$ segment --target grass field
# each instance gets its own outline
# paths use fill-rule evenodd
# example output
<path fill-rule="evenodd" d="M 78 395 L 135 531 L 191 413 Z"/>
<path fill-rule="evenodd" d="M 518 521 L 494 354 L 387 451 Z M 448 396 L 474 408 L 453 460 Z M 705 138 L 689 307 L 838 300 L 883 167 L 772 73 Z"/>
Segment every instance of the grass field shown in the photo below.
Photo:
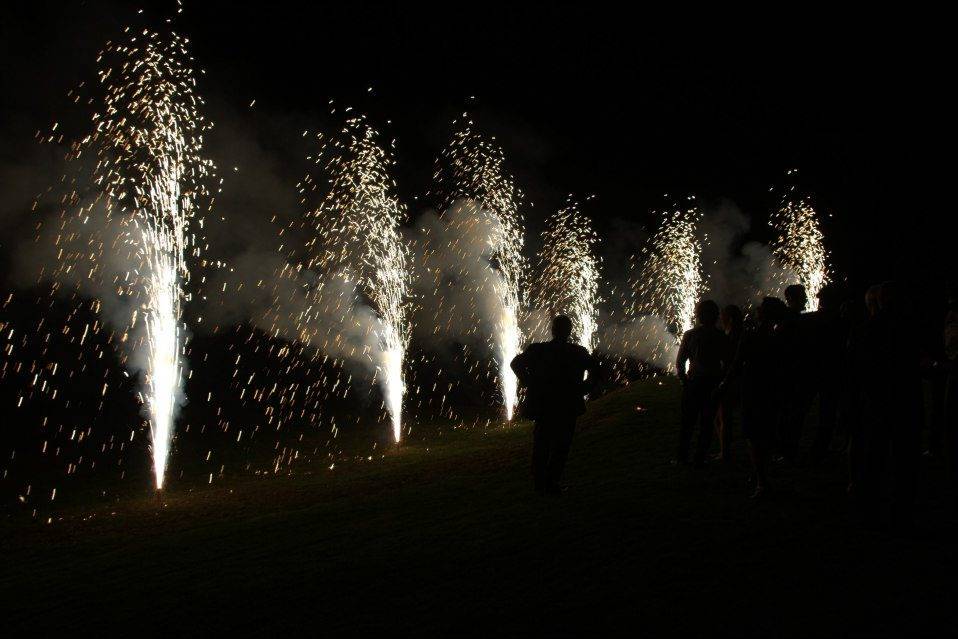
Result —
<path fill-rule="evenodd" d="M 695 471 L 670 465 L 677 417 L 677 387 L 673 381 L 638 383 L 594 401 L 580 424 L 567 473 L 568 493 L 558 498 L 540 499 L 531 492 L 528 469 L 530 425 L 449 432 L 434 443 L 405 445 L 380 460 L 301 470 L 292 476 L 237 478 L 207 487 L 124 500 L 112 506 L 73 505 L 52 525 L 9 514 L 2 522 L 3 568 L 0 579 L 3 628 L 18 634 L 60 631 L 161 633 L 173 637 L 218 633 L 269 636 L 294 629 L 299 634 L 463 634 L 493 636 L 535 632 L 557 635 L 609 632 L 639 636 L 668 632 L 698 635 L 861 635 L 954 634 L 958 631 L 954 599 L 956 526 L 940 490 L 941 468 L 926 467 L 918 532 L 906 537 L 864 530 L 848 514 L 840 455 L 813 469 L 774 469 L 778 492 L 761 503 L 747 499 L 744 447 L 738 442 L 734 467 Z"/>

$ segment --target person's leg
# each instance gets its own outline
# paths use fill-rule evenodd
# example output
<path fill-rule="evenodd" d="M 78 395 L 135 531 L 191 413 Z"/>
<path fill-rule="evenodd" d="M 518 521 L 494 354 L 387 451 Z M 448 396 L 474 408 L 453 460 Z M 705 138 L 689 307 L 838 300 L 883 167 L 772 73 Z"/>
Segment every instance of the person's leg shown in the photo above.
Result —
<path fill-rule="evenodd" d="M 725 434 L 726 428 L 725 421 L 727 410 L 727 406 L 724 399 L 719 403 L 714 422 L 714 430 L 720 446 L 719 457 L 720 461 L 725 461 L 727 452 L 725 444 Z"/>
<path fill-rule="evenodd" d="M 555 490 L 559 488 L 559 483 L 561 479 L 570 450 L 574 432 L 576 419 L 573 417 L 556 420 L 554 436 L 552 440 L 552 453 L 549 460 L 548 480 L 550 489 Z"/>
<path fill-rule="evenodd" d="M 956 510 L 958 510 L 958 369 L 949 372 L 946 382 L 944 412 L 944 421 L 945 453 L 948 459 L 953 496 Z"/>
<path fill-rule="evenodd" d="M 935 371 L 930 381 L 931 389 L 931 399 L 928 449 L 930 456 L 939 457 L 944 454 L 945 442 L 945 403 L 947 376 L 940 371 Z"/>
<path fill-rule="evenodd" d="M 831 382 L 827 382 L 820 392 L 819 399 L 819 418 L 818 429 L 810 453 L 812 461 L 819 461 L 824 458 L 830 447 L 837 420 L 839 397 L 837 385 Z"/>
<path fill-rule="evenodd" d="M 700 409 L 696 390 L 696 383 L 692 380 L 687 380 L 682 389 L 681 404 L 681 418 L 679 440 L 677 450 L 677 463 L 684 464 L 689 462 L 692 434 L 699 415 Z"/>
<path fill-rule="evenodd" d="M 699 433 L 694 462 L 697 467 L 704 465 L 705 459 L 708 454 L 711 444 L 717 408 L 715 393 L 717 383 L 710 381 L 701 381 L 699 392 Z"/>
<path fill-rule="evenodd" d="M 544 419 L 537 419 L 534 428 L 532 467 L 535 490 L 541 492 L 547 489 L 548 483 L 548 464 L 551 451 L 550 432 L 550 425 Z"/>
<path fill-rule="evenodd" d="M 815 395 L 815 390 L 808 380 L 800 379 L 794 383 L 782 422 L 784 426 L 781 441 L 781 454 L 788 461 L 794 461 L 798 458 L 799 445 L 806 417 Z"/>
<path fill-rule="evenodd" d="M 888 425 L 888 416 L 874 415 L 870 414 L 870 418 L 864 426 L 865 443 L 863 471 L 862 504 L 866 518 L 872 523 L 877 523 L 880 518 L 886 491 L 887 472 L 890 447 Z"/>
<path fill-rule="evenodd" d="M 921 409 L 919 392 L 916 388 L 914 402 L 908 402 L 899 418 L 893 425 L 891 446 L 894 476 L 894 494 L 892 516 L 894 525 L 909 527 L 913 522 L 914 506 L 917 494 L 921 434 L 918 413 Z"/>

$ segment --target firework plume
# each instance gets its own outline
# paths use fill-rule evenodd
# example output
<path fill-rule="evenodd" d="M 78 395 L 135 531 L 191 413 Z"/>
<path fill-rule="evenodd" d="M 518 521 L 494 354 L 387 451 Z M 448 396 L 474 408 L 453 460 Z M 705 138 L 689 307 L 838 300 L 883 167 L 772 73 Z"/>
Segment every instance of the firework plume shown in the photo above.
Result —
<path fill-rule="evenodd" d="M 572 320 L 574 331 L 581 345 L 591 351 L 594 347 L 598 315 L 599 261 L 594 253 L 597 236 L 591 226 L 589 219 L 582 215 L 578 203 L 570 199 L 568 204 L 549 218 L 542 236 L 543 245 L 538 272 L 537 307 L 547 310 L 550 316 L 565 314 Z"/>

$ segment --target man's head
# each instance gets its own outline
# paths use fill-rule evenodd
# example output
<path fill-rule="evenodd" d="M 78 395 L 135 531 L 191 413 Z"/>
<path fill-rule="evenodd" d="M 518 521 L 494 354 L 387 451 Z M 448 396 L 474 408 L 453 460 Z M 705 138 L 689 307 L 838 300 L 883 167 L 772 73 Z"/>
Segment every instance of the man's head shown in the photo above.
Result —
<path fill-rule="evenodd" d="M 703 300 L 698 303 L 695 310 L 696 318 L 700 325 L 709 326 L 714 326 L 717 322 L 719 317 L 720 311 L 717 303 L 712 300 Z"/>
<path fill-rule="evenodd" d="M 792 310 L 801 312 L 805 310 L 807 303 L 807 296 L 804 285 L 799 284 L 794 284 L 785 288 L 784 293 L 786 304 Z"/>
<path fill-rule="evenodd" d="M 558 315 L 553 320 L 551 329 L 554 340 L 564 341 L 568 341 L 572 334 L 573 326 L 569 317 L 565 315 Z"/>
<path fill-rule="evenodd" d="M 758 316 L 760 324 L 767 326 L 771 326 L 779 322 L 782 318 L 785 312 L 786 307 L 780 298 L 773 297 L 764 297 L 758 309 Z"/>

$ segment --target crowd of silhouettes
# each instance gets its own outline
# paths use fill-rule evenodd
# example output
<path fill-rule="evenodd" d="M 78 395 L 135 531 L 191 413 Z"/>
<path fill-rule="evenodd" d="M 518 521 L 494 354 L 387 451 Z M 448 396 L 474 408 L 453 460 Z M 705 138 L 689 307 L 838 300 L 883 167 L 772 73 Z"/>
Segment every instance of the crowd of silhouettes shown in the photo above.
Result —
<path fill-rule="evenodd" d="M 817 310 L 808 312 L 805 287 L 796 284 L 784 289 L 784 298 L 766 297 L 747 316 L 734 304 L 721 309 L 712 299 L 699 302 L 696 308 L 696 326 L 682 335 L 675 368 L 683 386 L 676 463 L 700 468 L 708 462 L 714 434 L 719 438 L 717 461 L 730 462 L 733 433 L 741 432 L 749 450 L 751 496 L 765 498 L 774 488 L 774 468 L 780 465 L 815 466 L 828 456 L 839 452 L 847 457 L 848 493 L 857 513 L 867 522 L 907 527 L 913 522 L 921 458 L 923 424 L 928 424 L 928 455 L 946 458 L 952 497 L 958 494 L 958 297 L 950 296 L 943 328 L 932 341 L 919 339 L 916 319 L 899 283 L 888 282 L 871 287 L 863 299 L 844 299 L 837 286 L 823 286 L 818 296 Z M 817 401 L 817 419 L 804 452 L 800 447 L 808 418 Z"/>

